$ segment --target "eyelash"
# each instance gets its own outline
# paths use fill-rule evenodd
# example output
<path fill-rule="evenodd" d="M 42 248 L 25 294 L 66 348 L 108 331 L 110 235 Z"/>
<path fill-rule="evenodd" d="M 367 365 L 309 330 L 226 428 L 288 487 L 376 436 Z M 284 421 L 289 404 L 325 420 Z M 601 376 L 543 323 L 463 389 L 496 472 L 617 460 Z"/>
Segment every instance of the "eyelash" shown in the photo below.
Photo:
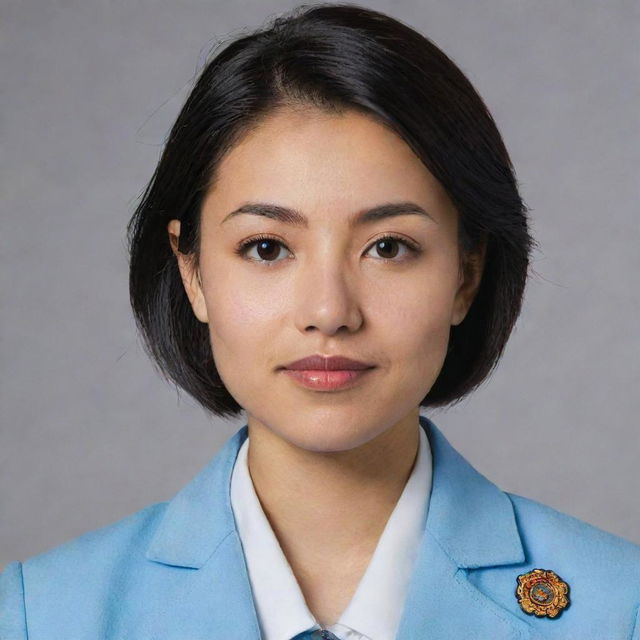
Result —
<path fill-rule="evenodd" d="M 266 264 L 269 268 L 280 260 L 268 261 L 262 261 L 245 257 L 246 252 L 255 245 L 264 240 L 271 240 L 286 248 L 286 245 L 276 238 L 268 235 L 259 235 L 241 242 L 235 251 L 246 259 L 255 262 Z M 405 245 L 410 251 L 414 257 L 422 252 L 419 245 L 401 236 L 394 234 L 389 234 L 374 240 L 367 250 L 367 252 L 380 241 L 391 239 L 396 240 Z M 401 263 L 411 258 L 405 258 L 401 260 L 387 259 L 381 258 L 382 262 L 392 263 Z"/>

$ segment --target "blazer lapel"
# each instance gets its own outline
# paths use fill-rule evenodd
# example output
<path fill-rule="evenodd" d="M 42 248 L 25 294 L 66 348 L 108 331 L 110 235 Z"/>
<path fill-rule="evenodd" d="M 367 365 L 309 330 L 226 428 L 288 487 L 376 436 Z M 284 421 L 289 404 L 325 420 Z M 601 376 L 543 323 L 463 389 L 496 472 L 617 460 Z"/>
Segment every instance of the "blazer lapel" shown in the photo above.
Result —
<path fill-rule="evenodd" d="M 396 640 L 467 638 L 471 640 L 540 640 L 527 622 L 486 596 L 466 579 L 467 571 L 474 568 L 524 563 L 525 557 L 510 499 L 500 489 L 472 467 L 448 442 L 431 420 L 420 415 L 420 424 L 428 436 L 433 460 L 432 487 L 424 534 L 418 554 Z M 149 637 L 161 637 L 167 640 L 216 637 L 238 640 L 259 640 L 260 631 L 244 557 L 231 505 L 230 488 L 232 470 L 240 447 L 249 434 L 245 424 L 224 446 L 206 467 L 170 501 L 145 554 L 148 560 L 163 566 L 164 572 L 154 572 L 154 579 L 143 586 L 148 616 L 144 628 Z"/>
<path fill-rule="evenodd" d="M 166 565 L 164 574 L 158 572 L 153 583 L 145 588 L 145 600 L 154 602 L 155 621 L 150 618 L 146 628 L 147 636 L 173 640 L 216 638 L 232 638 L 239 640 L 256 640 L 260 638 L 260 631 L 241 543 L 235 523 L 230 497 L 231 475 L 238 451 L 248 435 L 248 429 L 246 424 L 228 440 L 220 451 L 204 469 L 169 502 L 165 514 L 148 547 L 145 555 L 148 560 Z"/>
<path fill-rule="evenodd" d="M 471 466 L 449 443 L 433 422 L 421 415 L 420 422 L 427 434 L 432 452 L 433 463 L 432 488 L 423 537 L 397 636 L 397 640 L 464 638 L 478 640 L 489 638 L 504 640 L 540 640 L 527 622 L 486 596 L 466 579 L 468 569 L 524 563 L 525 555 L 516 523 L 512 505 L 507 495 Z"/>

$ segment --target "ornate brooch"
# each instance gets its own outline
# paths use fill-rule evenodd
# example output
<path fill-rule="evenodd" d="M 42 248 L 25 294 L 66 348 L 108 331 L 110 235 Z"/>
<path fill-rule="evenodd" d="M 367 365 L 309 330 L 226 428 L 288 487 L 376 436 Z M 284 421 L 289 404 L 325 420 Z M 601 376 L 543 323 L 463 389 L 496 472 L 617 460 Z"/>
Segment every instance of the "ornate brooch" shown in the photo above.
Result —
<path fill-rule="evenodd" d="M 517 576 L 516 596 L 522 610 L 529 615 L 544 616 L 554 618 L 560 614 L 562 610 L 568 607 L 570 603 L 569 596 L 569 585 L 560 578 L 554 571 L 535 568 L 531 571 Z"/>

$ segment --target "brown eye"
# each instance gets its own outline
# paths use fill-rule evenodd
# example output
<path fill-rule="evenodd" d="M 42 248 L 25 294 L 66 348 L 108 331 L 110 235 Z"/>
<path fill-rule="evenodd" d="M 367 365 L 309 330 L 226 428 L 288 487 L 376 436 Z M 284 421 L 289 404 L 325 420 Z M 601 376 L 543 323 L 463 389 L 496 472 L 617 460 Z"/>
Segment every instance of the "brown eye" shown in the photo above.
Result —
<path fill-rule="evenodd" d="M 375 248 L 382 259 L 386 261 L 397 262 L 403 262 L 420 253 L 419 247 L 408 240 L 394 235 L 389 235 L 375 241 L 371 248 Z M 398 254 L 398 245 L 406 249 L 405 255 L 400 257 L 399 259 L 395 259 Z"/>
<path fill-rule="evenodd" d="M 394 239 L 390 238 L 385 238 L 376 242 L 375 246 L 381 256 L 386 259 L 391 259 L 395 257 L 398 253 L 397 249 L 398 241 Z"/>
<path fill-rule="evenodd" d="M 258 255 L 261 260 L 271 261 L 278 257 L 278 255 L 280 252 L 280 243 L 277 242 L 271 239 L 266 239 L 256 242 L 256 250 Z"/>
<path fill-rule="evenodd" d="M 276 258 L 280 255 L 280 248 L 286 246 L 277 239 L 267 236 L 260 236 L 241 243 L 236 252 L 250 260 L 261 263 L 273 263 L 277 262 Z M 255 247 L 257 257 L 251 257 L 246 255 Z"/>

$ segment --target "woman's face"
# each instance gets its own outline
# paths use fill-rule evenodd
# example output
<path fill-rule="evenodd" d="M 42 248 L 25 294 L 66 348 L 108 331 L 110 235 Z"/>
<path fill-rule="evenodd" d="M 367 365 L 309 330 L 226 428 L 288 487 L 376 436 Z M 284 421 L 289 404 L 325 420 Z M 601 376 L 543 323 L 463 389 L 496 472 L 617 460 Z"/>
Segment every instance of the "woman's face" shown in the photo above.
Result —
<path fill-rule="evenodd" d="M 203 202 L 199 275 L 177 252 L 184 284 L 197 319 L 208 324 L 214 362 L 229 392 L 247 412 L 249 428 L 260 426 L 296 446 L 313 451 L 341 451 L 360 446 L 407 419 L 417 423 L 419 404 L 434 383 L 446 356 L 450 327 L 463 321 L 479 282 L 481 264 L 460 269 L 457 235 L 457 212 L 441 186 L 401 138 L 377 122 L 355 112 L 332 116 L 309 109 L 274 113 L 230 151 L 219 166 L 217 181 Z M 305 388 L 280 369 L 289 362 L 314 354 L 344 356 L 376 365 L 348 388 L 329 391 Z M 382 204 L 413 203 L 428 215 L 404 214 L 358 223 L 359 215 Z M 247 213 L 228 215 L 251 202 L 295 210 L 304 219 L 302 223 Z M 244 254 L 238 253 L 239 244 L 259 236 L 269 237 L 246 247 Z M 179 236 L 179 221 L 169 223 L 170 236 Z"/>

